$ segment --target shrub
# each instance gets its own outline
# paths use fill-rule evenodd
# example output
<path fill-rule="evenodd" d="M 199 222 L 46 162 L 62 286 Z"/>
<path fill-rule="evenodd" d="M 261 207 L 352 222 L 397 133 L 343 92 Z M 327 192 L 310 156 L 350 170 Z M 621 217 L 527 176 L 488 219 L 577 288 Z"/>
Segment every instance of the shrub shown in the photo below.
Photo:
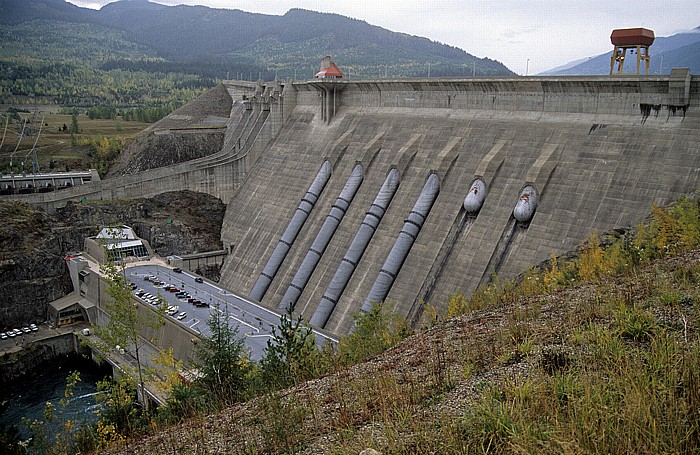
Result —
<path fill-rule="evenodd" d="M 401 320 L 393 314 L 383 310 L 384 304 L 374 304 L 368 313 L 355 315 L 354 327 L 348 336 L 340 340 L 339 356 L 343 364 L 354 364 L 378 354 L 395 345 L 410 333 L 410 328 L 406 322 Z"/>

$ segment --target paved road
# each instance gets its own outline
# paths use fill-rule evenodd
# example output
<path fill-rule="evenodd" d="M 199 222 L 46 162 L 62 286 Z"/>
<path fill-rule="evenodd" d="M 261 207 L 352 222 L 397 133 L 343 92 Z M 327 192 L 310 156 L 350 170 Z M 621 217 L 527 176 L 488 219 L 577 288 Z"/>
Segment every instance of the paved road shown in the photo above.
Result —
<path fill-rule="evenodd" d="M 238 327 L 238 335 L 242 336 L 253 360 L 262 359 L 268 341 L 272 336 L 272 328 L 280 324 L 280 314 L 224 289 L 213 283 L 206 281 L 198 283 L 194 280 L 197 276 L 185 271 L 178 273 L 169 268 L 155 265 L 137 265 L 126 269 L 129 280 L 136 284 L 138 289 L 143 289 L 150 294 L 162 296 L 170 305 L 177 306 L 180 312 L 186 312 L 187 316 L 181 320 L 175 319 L 177 314 L 172 317 L 175 321 L 189 327 L 205 336 L 211 335 L 207 323 L 213 311 L 228 312 L 230 325 Z M 164 285 L 156 287 L 152 282 L 144 278 L 148 276 L 155 276 L 164 283 L 173 285 L 210 305 L 210 307 L 197 307 L 183 299 L 178 299 L 175 294 L 164 290 Z M 314 330 L 318 345 L 328 341 L 337 342 L 338 341 Z"/>

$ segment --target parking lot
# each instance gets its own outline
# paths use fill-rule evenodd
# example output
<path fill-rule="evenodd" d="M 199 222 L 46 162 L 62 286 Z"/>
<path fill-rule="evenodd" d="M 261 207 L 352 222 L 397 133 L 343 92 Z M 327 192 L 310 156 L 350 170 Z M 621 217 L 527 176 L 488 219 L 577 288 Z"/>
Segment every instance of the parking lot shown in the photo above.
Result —
<path fill-rule="evenodd" d="M 259 360 L 263 356 L 268 341 L 272 336 L 272 328 L 279 325 L 281 315 L 222 288 L 187 271 L 176 272 L 172 269 L 155 265 L 136 265 L 125 270 L 129 279 L 135 286 L 134 292 L 141 290 L 155 298 L 148 301 L 141 296 L 137 299 L 145 305 L 150 305 L 159 297 L 163 299 L 171 309 L 176 306 L 177 311 L 171 311 L 168 317 L 205 336 L 210 336 L 207 321 L 213 311 L 228 312 L 229 324 L 238 328 L 238 335 L 243 338 L 253 360 Z M 317 343 L 321 344 L 328 340 L 338 341 L 315 331 Z M 177 292 L 187 292 L 190 297 L 177 296 Z M 196 305 L 188 300 L 195 299 L 201 302 Z M 177 290 L 165 288 L 173 285 Z"/>
<path fill-rule="evenodd" d="M 3 340 L 13 339 L 15 338 L 23 340 L 26 335 L 30 335 L 39 330 L 36 324 L 33 323 L 26 326 L 13 328 L 0 333 L 0 341 Z"/>

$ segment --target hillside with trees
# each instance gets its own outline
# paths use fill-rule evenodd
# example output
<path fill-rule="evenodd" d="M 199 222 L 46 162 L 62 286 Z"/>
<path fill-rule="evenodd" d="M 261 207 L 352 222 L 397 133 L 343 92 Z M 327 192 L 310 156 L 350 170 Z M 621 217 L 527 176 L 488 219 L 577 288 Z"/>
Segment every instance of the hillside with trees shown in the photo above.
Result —
<path fill-rule="evenodd" d="M 125 109 L 166 106 L 171 110 L 194 98 L 223 79 L 246 79 L 250 80 L 295 77 L 301 79 L 313 77 L 322 56 L 332 55 L 350 77 L 376 77 L 498 75 L 514 74 L 500 63 L 486 58 L 478 58 L 460 49 L 419 37 L 396 33 L 353 19 L 337 15 L 294 9 L 282 16 L 247 13 L 239 10 L 216 9 L 200 6 L 166 6 L 142 0 L 121 1 L 108 4 L 98 11 L 77 7 L 62 0 L 0 0 L 0 104 L 38 104 L 55 103 L 65 106 L 88 108 L 102 105 Z"/>

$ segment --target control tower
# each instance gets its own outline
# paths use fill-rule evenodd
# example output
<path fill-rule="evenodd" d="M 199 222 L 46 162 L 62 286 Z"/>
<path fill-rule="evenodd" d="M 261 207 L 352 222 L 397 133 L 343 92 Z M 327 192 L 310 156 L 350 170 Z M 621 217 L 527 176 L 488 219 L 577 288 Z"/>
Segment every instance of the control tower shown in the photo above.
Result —
<path fill-rule="evenodd" d="M 637 60 L 637 69 L 636 74 L 641 74 L 641 62 L 645 61 L 645 74 L 648 74 L 650 62 L 649 48 L 654 41 L 655 36 L 652 30 L 641 28 L 631 28 L 629 29 L 616 29 L 612 31 L 611 37 L 611 41 L 614 46 L 614 50 L 611 58 L 610 71 L 610 75 L 613 74 L 616 62 L 618 63 L 617 73 L 621 75 L 623 72 L 623 67 L 627 49 L 631 49 L 631 54 L 636 52 Z"/>

